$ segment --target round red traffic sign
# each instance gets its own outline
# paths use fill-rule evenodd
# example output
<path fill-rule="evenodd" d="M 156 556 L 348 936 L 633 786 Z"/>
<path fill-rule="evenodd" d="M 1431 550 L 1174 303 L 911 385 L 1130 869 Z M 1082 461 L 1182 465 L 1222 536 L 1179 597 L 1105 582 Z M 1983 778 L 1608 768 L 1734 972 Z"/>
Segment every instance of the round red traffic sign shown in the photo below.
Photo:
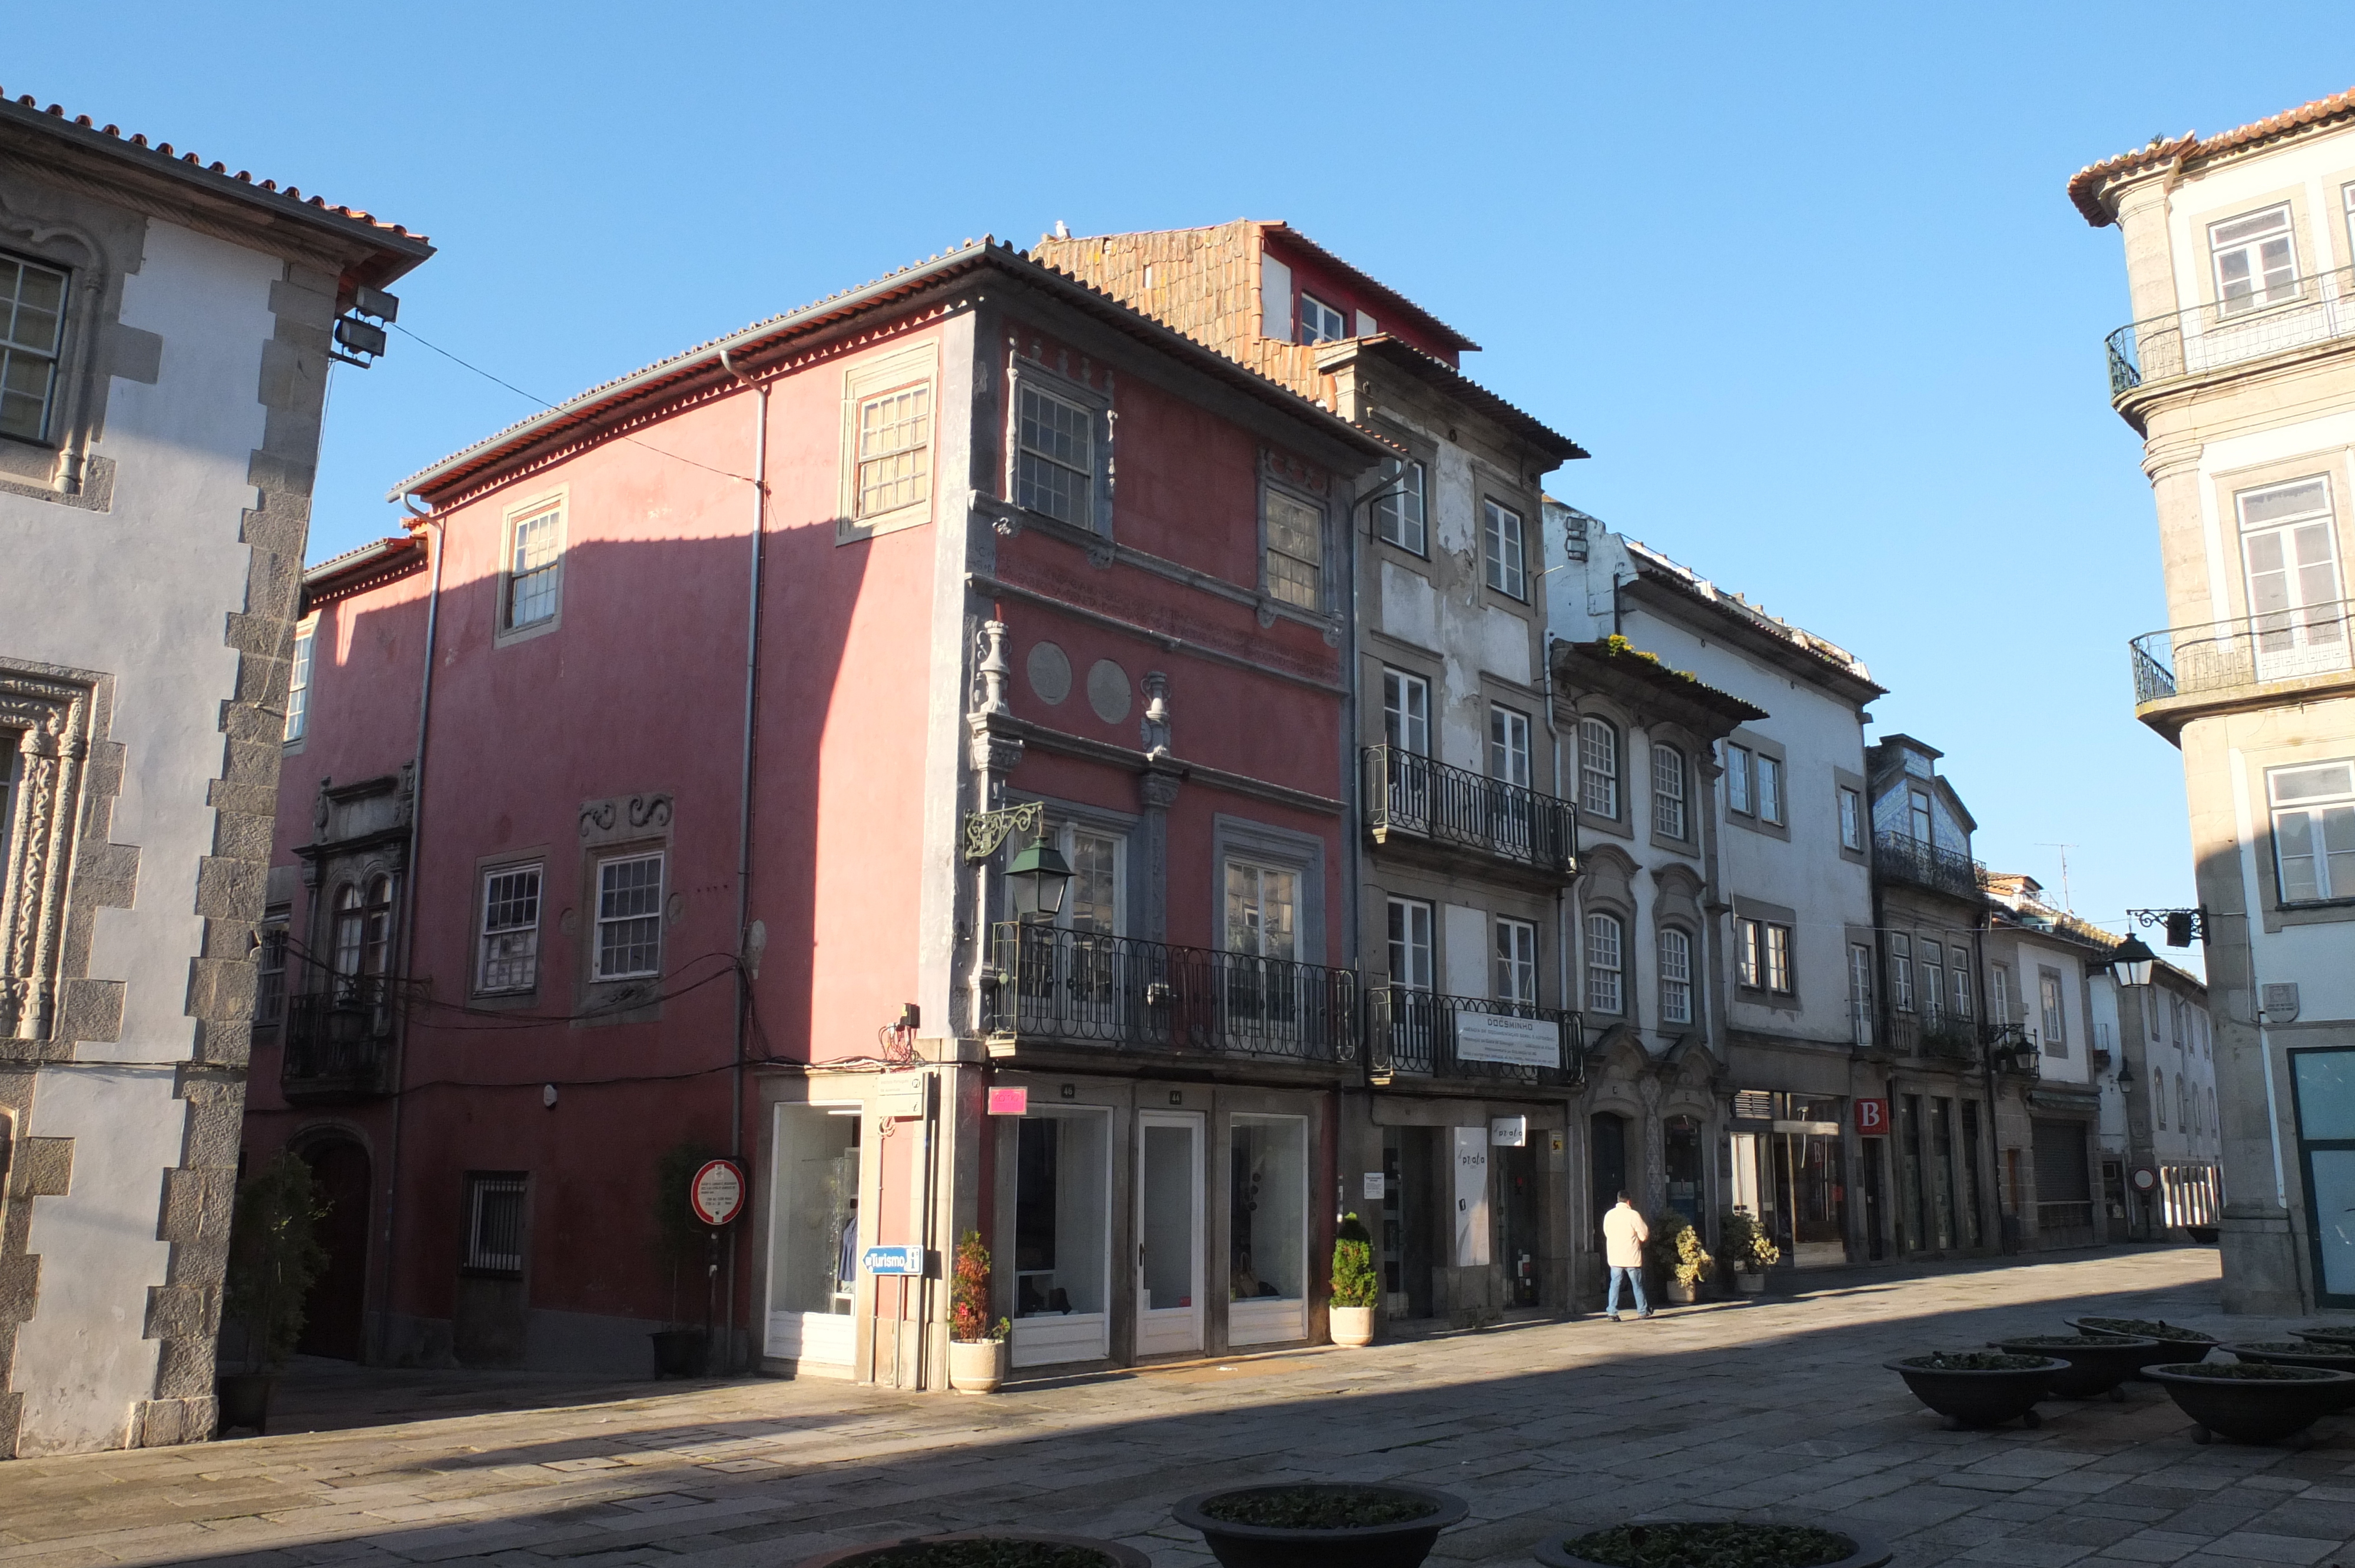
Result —
<path fill-rule="evenodd" d="M 743 1205 L 745 1185 L 742 1171 L 732 1161 L 725 1159 L 708 1161 L 696 1171 L 690 1189 L 690 1206 L 696 1218 L 704 1224 L 714 1226 L 727 1225 L 737 1216 Z"/>
<path fill-rule="evenodd" d="M 2147 1193 L 2153 1191 L 2158 1184 L 2158 1175 L 2155 1170 L 2147 1166 L 2136 1168 L 2131 1174 L 2132 1183 L 2137 1192 Z"/>

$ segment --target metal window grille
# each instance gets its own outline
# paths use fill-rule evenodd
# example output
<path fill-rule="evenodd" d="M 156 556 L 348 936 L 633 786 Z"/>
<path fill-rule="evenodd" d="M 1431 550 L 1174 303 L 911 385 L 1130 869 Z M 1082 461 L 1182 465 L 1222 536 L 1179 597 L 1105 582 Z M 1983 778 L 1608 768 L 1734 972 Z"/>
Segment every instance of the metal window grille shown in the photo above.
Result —
<path fill-rule="evenodd" d="M 1266 567 L 1269 592 L 1280 600 L 1311 609 L 1321 609 L 1322 514 L 1316 507 L 1285 495 L 1270 492 L 1266 499 Z"/>
<path fill-rule="evenodd" d="M 1667 1024 L 1689 1024 L 1692 1020 L 1692 995 L 1689 938 L 1684 931 L 1666 927 L 1658 933 L 1658 964 L 1661 986 L 1661 1019 Z"/>
<path fill-rule="evenodd" d="M 1484 530 L 1486 545 L 1486 579 L 1488 587 L 1518 599 L 1527 599 L 1522 518 L 1518 514 L 1491 502 L 1484 503 Z"/>
<path fill-rule="evenodd" d="M 1579 738 L 1581 781 L 1580 802 L 1582 809 L 1603 818 L 1615 820 L 1618 816 L 1617 732 L 1604 720 L 1590 717 L 1581 721 Z"/>
<path fill-rule="evenodd" d="M 64 272 L 0 254 L 0 434 L 34 441 L 47 440 L 65 315 L 68 279 Z"/>
<path fill-rule="evenodd" d="M 283 736 L 290 742 L 303 738 L 306 729 L 308 688 L 311 680 L 315 638 L 315 629 L 304 629 L 295 638 Z"/>
<path fill-rule="evenodd" d="M 1605 914 L 1591 914 L 1587 921 L 1588 954 L 1587 969 L 1589 1005 L 1593 1012 L 1614 1015 L 1624 1012 L 1623 929 L 1617 917 Z"/>
<path fill-rule="evenodd" d="M 1092 417 L 1084 409 L 1028 386 L 1021 387 L 1018 403 L 1018 453 L 1015 496 L 1018 504 L 1074 525 L 1093 528 L 1089 513 L 1092 486 Z"/>
<path fill-rule="evenodd" d="M 471 1269 L 519 1275 L 524 1266 L 527 1179 L 523 1173 L 471 1174 L 467 1179 L 466 1266 Z"/>
<path fill-rule="evenodd" d="M 1426 470 L 1423 462 L 1391 460 L 1386 470 L 1385 493 L 1375 503 L 1374 512 L 1379 537 L 1420 555 L 1427 553 L 1425 497 Z"/>
<path fill-rule="evenodd" d="M 514 530 L 508 584 L 506 626 L 510 630 L 551 620 L 557 612 L 560 567 L 562 514 L 560 509 L 553 509 L 517 522 Z"/>
<path fill-rule="evenodd" d="M 929 499 L 930 385 L 924 384 L 890 392 L 862 401 L 858 413 L 856 515 L 863 519 L 886 514 Z"/>
<path fill-rule="evenodd" d="M 542 869 L 538 865 L 491 872 L 485 877 L 479 949 L 478 990 L 485 992 L 527 991 L 536 985 Z"/>
<path fill-rule="evenodd" d="M 1687 837 L 1687 779 L 1684 755 L 1678 749 L 1668 746 L 1655 746 L 1651 752 L 1655 832 L 1678 841 Z"/>
<path fill-rule="evenodd" d="M 658 974 L 660 963 L 663 856 L 657 853 L 603 862 L 599 867 L 599 900 L 597 919 L 595 978 L 602 981 Z"/>

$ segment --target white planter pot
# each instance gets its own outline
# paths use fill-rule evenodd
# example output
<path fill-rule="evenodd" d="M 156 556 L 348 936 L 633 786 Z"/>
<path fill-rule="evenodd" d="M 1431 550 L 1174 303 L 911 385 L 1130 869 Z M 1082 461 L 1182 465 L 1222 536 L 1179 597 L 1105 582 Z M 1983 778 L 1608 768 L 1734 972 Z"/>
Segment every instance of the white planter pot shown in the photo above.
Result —
<path fill-rule="evenodd" d="M 949 1347 L 949 1373 L 952 1389 L 984 1394 L 996 1392 L 1007 1378 L 1009 1345 L 1002 1340 L 973 1342 L 952 1340 Z"/>
<path fill-rule="evenodd" d="M 1369 1307 L 1348 1307 L 1336 1305 L 1329 1308 L 1330 1338 L 1335 1344 L 1347 1347 L 1363 1347 L 1372 1343 L 1376 1336 L 1375 1308 Z"/>
<path fill-rule="evenodd" d="M 1665 1298 L 1672 1305 L 1692 1305 L 1698 1300 L 1698 1288 L 1696 1285 L 1687 1284 L 1670 1277 L 1663 1287 Z"/>
<path fill-rule="evenodd" d="M 1736 1271 L 1733 1277 L 1738 1289 L 1741 1293 L 1753 1295 L 1764 1293 L 1766 1277 L 1763 1271 Z"/>

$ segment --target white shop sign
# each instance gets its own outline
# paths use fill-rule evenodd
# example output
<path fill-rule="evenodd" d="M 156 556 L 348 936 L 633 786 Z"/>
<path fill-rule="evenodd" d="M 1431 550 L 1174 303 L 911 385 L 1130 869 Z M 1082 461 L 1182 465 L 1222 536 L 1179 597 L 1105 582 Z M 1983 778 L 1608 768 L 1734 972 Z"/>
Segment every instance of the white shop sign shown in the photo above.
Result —
<path fill-rule="evenodd" d="M 1454 1137 L 1455 1214 L 1455 1263 L 1458 1267 L 1486 1265 L 1490 1261 L 1488 1128 L 1476 1126 L 1452 1128 Z"/>
<path fill-rule="evenodd" d="M 1459 1012 L 1455 1018 L 1456 1054 L 1459 1060 L 1555 1069 L 1561 1067 L 1560 1027 L 1550 1021 L 1490 1013 Z"/>

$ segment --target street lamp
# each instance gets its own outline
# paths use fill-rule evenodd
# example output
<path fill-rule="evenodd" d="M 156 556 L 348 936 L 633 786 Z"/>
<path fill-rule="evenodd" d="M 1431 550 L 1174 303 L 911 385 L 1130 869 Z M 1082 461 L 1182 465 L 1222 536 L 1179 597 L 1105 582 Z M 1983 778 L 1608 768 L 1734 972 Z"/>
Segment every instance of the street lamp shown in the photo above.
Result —
<path fill-rule="evenodd" d="M 2150 982 L 2157 954 L 2131 933 L 2111 954 L 2110 967 L 2115 982 L 2121 986 L 2147 986 Z"/>
<path fill-rule="evenodd" d="M 1006 873 L 1017 916 L 1020 920 L 1051 920 L 1060 913 L 1072 874 L 1069 865 L 1041 832 L 1035 841 L 1017 853 Z"/>

